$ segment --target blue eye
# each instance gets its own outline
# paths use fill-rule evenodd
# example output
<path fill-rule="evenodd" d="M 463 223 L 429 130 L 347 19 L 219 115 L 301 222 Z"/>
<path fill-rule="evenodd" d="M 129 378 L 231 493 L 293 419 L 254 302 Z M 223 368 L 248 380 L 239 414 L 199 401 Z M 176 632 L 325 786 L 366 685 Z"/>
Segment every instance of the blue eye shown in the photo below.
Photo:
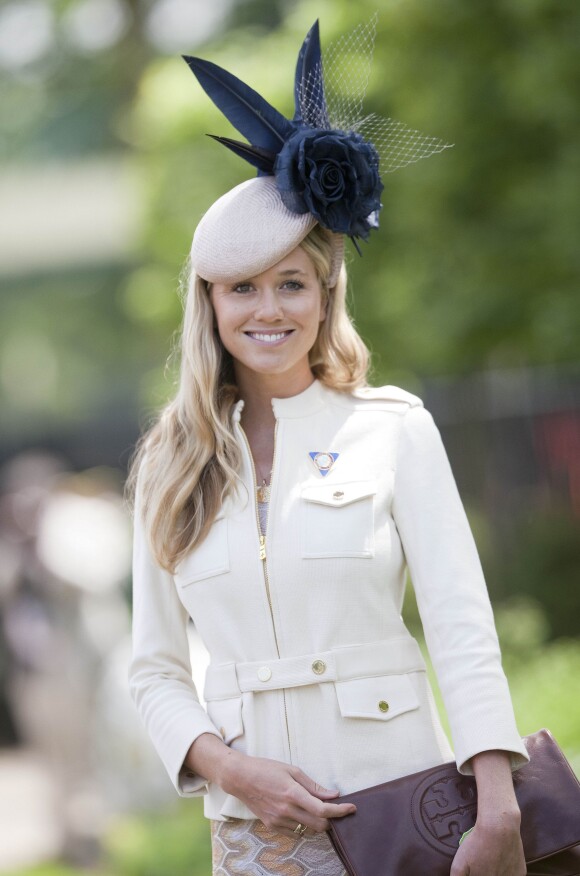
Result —
<path fill-rule="evenodd" d="M 301 282 L 293 280 L 289 280 L 283 285 L 286 287 L 290 287 L 293 291 L 297 291 L 304 288 L 304 286 Z"/>
<path fill-rule="evenodd" d="M 251 290 L 251 285 L 248 283 L 238 283 L 232 287 L 232 291 L 236 292 L 245 293 Z"/>

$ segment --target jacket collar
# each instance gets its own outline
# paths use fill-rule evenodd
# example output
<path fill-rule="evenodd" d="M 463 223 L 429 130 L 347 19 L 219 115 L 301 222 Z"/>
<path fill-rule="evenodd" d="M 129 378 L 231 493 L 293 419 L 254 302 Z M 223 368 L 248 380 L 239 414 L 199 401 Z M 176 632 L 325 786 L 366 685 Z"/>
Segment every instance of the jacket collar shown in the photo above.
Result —
<path fill-rule="evenodd" d="M 295 418 L 308 416 L 316 412 L 324 405 L 326 389 L 319 380 L 315 379 L 312 384 L 299 394 L 284 398 L 272 398 L 272 405 L 276 419 Z M 235 403 L 232 414 L 234 422 L 239 422 L 245 402 L 241 399 Z"/>

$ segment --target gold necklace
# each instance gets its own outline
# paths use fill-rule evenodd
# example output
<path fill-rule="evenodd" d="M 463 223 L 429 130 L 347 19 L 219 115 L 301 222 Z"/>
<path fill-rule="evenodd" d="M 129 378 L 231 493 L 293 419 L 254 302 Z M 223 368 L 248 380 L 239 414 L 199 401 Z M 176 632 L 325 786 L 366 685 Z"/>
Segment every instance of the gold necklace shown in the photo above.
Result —
<path fill-rule="evenodd" d="M 270 492 L 271 488 L 269 484 L 264 477 L 261 484 L 256 485 L 257 497 L 257 501 L 261 503 L 266 503 L 270 501 Z M 269 474 L 271 479 L 272 469 Z"/>
<path fill-rule="evenodd" d="M 269 502 L 270 498 L 270 486 L 264 478 L 261 485 L 257 485 L 256 489 L 257 491 L 257 498 L 258 502 L 263 503 Z"/>

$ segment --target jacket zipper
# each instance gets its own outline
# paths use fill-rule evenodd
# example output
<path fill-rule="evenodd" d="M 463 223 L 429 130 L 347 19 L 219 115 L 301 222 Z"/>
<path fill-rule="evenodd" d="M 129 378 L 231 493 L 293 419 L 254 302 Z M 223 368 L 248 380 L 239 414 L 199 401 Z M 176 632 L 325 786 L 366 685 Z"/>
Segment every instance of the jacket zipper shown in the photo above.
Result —
<path fill-rule="evenodd" d="M 273 610 L 267 564 L 266 535 L 262 534 L 261 529 L 256 491 L 257 475 L 248 439 L 240 423 L 239 427 L 247 448 L 253 475 L 253 490 L 255 514 L 259 539 L 259 558 L 262 562 L 262 567 L 266 592 L 270 613 L 277 655 L 281 658 Z M 292 761 L 288 716 L 285 690 L 282 688 L 286 729 L 288 742 L 290 762 Z M 274 451 L 271 477 L 273 480 L 276 460 L 278 421 L 276 421 L 274 437 Z M 271 499 L 268 504 L 266 519 L 266 534 L 268 531 Z"/>

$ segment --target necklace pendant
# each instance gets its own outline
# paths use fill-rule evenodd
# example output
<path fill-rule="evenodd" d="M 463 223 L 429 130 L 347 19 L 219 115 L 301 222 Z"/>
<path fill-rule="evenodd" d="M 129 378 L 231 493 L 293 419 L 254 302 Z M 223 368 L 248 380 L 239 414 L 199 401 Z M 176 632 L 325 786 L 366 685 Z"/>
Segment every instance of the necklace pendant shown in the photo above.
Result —
<path fill-rule="evenodd" d="M 269 502 L 270 498 L 270 485 L 267 484 L 265 478 L 260 486 L 259 484 L 256 489 L 257 491 L 257 498 L 258 502 L 263 503 Z"/>

